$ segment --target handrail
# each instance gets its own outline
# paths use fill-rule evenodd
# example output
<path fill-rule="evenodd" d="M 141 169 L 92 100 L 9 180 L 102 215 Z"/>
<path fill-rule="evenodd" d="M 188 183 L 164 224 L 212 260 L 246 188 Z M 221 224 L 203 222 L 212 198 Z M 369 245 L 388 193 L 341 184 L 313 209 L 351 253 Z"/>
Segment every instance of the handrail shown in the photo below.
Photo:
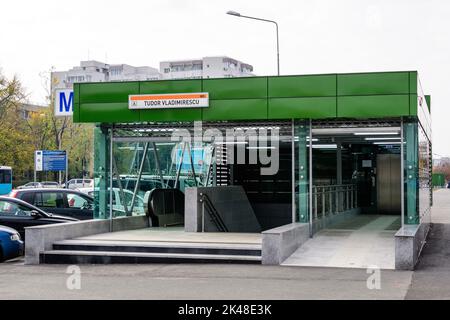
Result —
<path fill-rule="evenodd" d="M 322 218 L 328 215 L 336 214 L 356 208 L 358 206 L 357 195 L 357 188 L 356 184 L 340 184 L 338 185 L 320 185 L 312 186 L 313 208 L 313 219 L 319 219 L 319 210 Z"/>
<path fill-rule="evenodd" d="M 228 232 L 228 229 L 225 224 L 222 218 L 217 210 L 214 206 L 207 194 L 203 193 L 200 193 L 200 201 L 202 204 L 202 230 L 204 233 L 204 229 L 205 225 L 204 224 L 205 210 L 204 210 L 206 206 L 206 208 L 210 214 L 211 220 L 215 225 L 219 231 L 224 232 Z"/>

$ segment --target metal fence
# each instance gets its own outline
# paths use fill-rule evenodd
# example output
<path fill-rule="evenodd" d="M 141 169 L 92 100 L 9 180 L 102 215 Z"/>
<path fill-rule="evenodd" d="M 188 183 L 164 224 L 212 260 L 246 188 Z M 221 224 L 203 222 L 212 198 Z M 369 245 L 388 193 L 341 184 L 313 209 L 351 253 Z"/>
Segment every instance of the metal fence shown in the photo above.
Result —
<path fill-rule="evenodd" d="M 313 186 L 313 219 L 319 219 L 324 217 L 353 209 L 357 207 L 357 186 L 353 184 L 346 184 L 342 185 L 323 185 Z"/>

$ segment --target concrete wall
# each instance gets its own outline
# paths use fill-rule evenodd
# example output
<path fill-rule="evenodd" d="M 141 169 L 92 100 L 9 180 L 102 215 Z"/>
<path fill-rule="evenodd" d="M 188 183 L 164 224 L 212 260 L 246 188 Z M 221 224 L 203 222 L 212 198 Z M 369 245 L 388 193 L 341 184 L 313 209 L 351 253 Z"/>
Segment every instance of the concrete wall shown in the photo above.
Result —
<path fill-rule="evenodd" d="M 419 260 L 420 255 L 423 247 L 426 241 L 426 239 L 430 227 L 430 223 L 423 223 L 419 225 L 406 225 L 400 229 L 395 235 L 395 269 L 402 270 L 414 270 L 415 266 Z"/>
<path fill-rule="evenodd" d="M 279 265 L 293 253 L 303 244 L 310 239 L 309 223 L 292 223 L 262 232 L 262 264 L 275 265 Z"/>
<path fill-rule="evenodd" d="M 25 264 L 39 264 L 39 254 L 44 251 L 51 250 L 54 242 L 69 239 L 97 234 L 110 232 L 110 220 L 87 220 L 83 221 L 38 226 L 25 228 Z M 132 230 L 149 227 L 149 219 L 145 216 L 137 216 L 133 217 L 121 217 L 113 220 L 112 231 Z"/>
<path fill-rule="evenodd" d="M 242 186 L 219 186 L 215 187 L 196 187 L 186 188 L 185 193 L 185 232 L 202 232 L 202 204 L 199 200 L 202 193 L 207 195 L 222 218 L 229 232 L 260 232 L 261 228 L 253 210 Z M 207 210 L 205 208 L 205 232 L 213 232 L 218 231 L 213 223 Z"/>

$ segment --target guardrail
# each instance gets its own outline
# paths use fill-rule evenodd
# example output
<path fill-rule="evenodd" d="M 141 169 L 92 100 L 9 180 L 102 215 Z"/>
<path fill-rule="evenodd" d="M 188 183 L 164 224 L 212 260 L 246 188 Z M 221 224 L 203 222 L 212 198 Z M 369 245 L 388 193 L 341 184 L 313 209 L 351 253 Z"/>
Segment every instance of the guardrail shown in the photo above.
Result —
<path fill-rule="evenodd" d="M 341 185 L 321 185 L 313 186 L 313 219 L 317 219 L 325 217 L 327 215 L 331 215 L 357 208 L 357 186 L 353 184 L 343 184 Z"/>
<path fill-rule="evenodd" d="M 211 220 L 217 228 L 219 232 L 228 232 L 228 229 L 219 213 L 211 201 L 207 194 L 203 193 L 200 193 L 200 201 L 202 205 L 202 232 L 205 232 L 205 209 L 208 211 L 210 216 Z"/>

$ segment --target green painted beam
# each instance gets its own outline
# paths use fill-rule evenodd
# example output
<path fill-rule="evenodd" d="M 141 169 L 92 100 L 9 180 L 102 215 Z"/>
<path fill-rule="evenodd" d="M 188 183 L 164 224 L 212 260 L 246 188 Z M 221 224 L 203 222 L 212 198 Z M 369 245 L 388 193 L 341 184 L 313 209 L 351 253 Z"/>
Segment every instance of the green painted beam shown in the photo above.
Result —
<path fill-rule="evenodd" d="M 268 93 L 270 98 L 293 97 L 333 97 L 337 95 L 337 75 L 308 75 L 306 76 L 293 76 L 271 77 L 268 78 Z"/>
<path fill-rule="evenodd" d="M 392 94 L 396 95 L 401 94 L 409 94 L 409 72 L 385 72 L 380 73 L 354 74 L 345 74 L 337 75 L 337 96 L 378 95 L 383 95 Z"/>
<path fill-rule="evenodd" d="M 354 118 L 365 118 L 396 117 L 409 115 L 410 104 L 409 95 L 380 95 L 358 96 L 346 96 L 337 98 L 337 117 Z"/>
<path fill-rule="evenodd" d="M 234 99 L 230 100 L 211 100 L 209 108 L 203 108 L 202 120 L 207 121 L 232 120 L 254 120 L 267 119 L 267 99 Z"/>
<path fill-rule="evenodd" d="M 417 72 L 382 72 L 378 73 L 340 74 L 287 76 L 210 79 L 193 79 L 95 83 L 80 83 L 74 85 L 74 122 L 118 123 L 146 121 L 159 121 L 163 122 L 184 121 L 242 120 L 291 119 L 311 118 L 316 119 L 347 117 L 355 118 L 413 116 L 417 116 L 417 109 L 414 100 L 417 96 Z M 132 94 L 181 93 L 184 92 L 209 92 L 211 106 L 201 109 L 128 110 L 128 96 Z"/>
<path fill-rule="evenodd" d="M 73 106 L 73 121 L 76 122 L 80 122 L 80 104 L 79 95 L 80 91 L 79 88 L 79 84 L 74 84 Z"/>
<path fill-rule="evenodd" d="M 308 118 L 316 119 L 327 118 L 336 118 L 336 97 L 322 97 L 320 98 L 270 98 L 268 104 L 268 119 Z"/>
<path fill-rule="evenodd" d="M 140 122 L 140 112 L 135 110 L 128 110 L 128 102 L 112 102 L 110 103 L 85 103 L 80 104 L 80 120 L 83 122 L 106 123 L 123 122 L 121 123 L 132 122 Z"/>
<path fill-rule="evenodd" d="M 242 99 L 248 99 L 267 98 L 267 77 L 251 77 L 249 78 L 236 78 L 214 79 L 203 79 L 203 92 L 208 92 L 209 94 L 210 100 L 219 100 Z"/>

